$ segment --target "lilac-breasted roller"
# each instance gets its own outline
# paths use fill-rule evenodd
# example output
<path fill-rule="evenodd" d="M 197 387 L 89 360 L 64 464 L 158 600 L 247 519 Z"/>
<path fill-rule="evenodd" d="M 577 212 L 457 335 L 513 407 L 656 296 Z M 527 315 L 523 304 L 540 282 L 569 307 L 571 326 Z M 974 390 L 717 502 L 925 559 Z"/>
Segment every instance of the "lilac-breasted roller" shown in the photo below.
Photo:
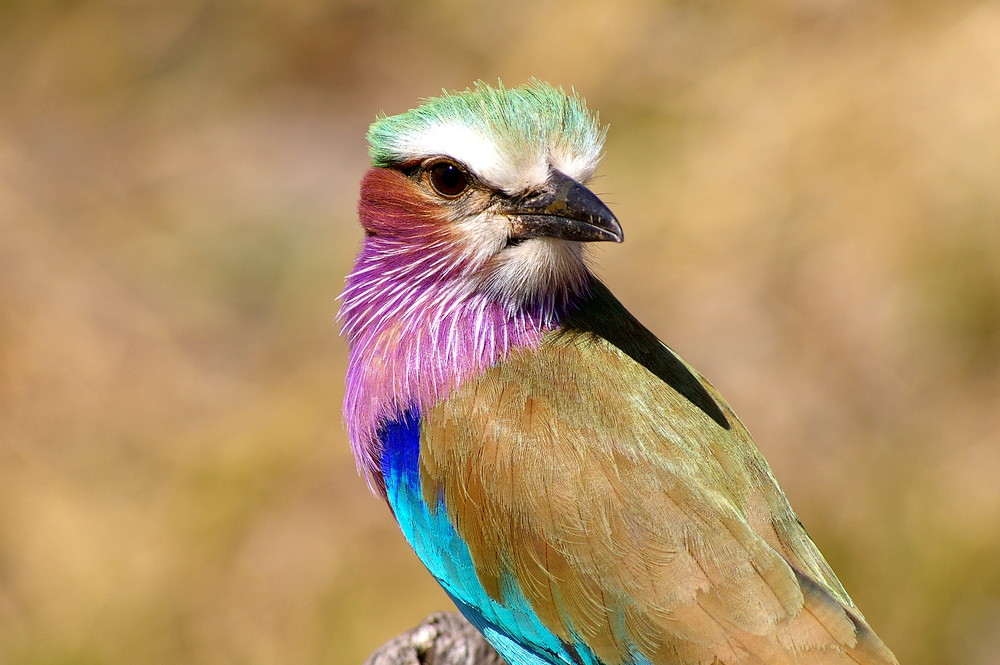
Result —
<path fill-rule="evenodd" d="M 402 115 L 378 118 L 368 133 L 373 166 L 362 179 L 359 208 L 364 241 L 342 297 L 341 321 L 350 345 L 345 412 L 353 450 L 372 487 L 386 500 L 410 545 L 462 612 L 512 665 L 892 664 L 897 660 L 873 632 L 803 528 L 746 429 L 714 388 L 630 314 L 587 267 L 586 243 L 623 240 L 621 227 L 609 208 L 585 186 L 599 161 L 604 131 L 579 97 L 538 81 L 515 89 L 478 84 L 472 89 L 435 98 Z"/>

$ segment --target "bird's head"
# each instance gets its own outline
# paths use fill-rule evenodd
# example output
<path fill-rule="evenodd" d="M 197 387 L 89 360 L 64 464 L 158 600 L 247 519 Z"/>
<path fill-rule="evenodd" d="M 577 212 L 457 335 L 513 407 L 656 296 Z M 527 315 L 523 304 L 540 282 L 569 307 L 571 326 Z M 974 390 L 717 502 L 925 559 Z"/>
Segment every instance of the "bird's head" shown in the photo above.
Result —
<path fill-rule="evenodd" d="M 578 97 L 546 84 L 535 82 L 513 89 L 478 84 L 465 92 L 446 94 L 405 113 L 376 120 L 368 134 L 373 165 L 362 180 L 359 214 L 366 236 L 342 296 L 340 316 L 350 349 L 344 411 L 356 457 L 375 487 L 380 486 L 380 428 L 407 410 L 434 405 L 464 380 L 497 363 L 514 349 L 537 346 L 594 282 L 582 259 L 585 242 L 622 240 L 622 231 L 613 214 L 585 185 L 594 172 L 603 144 L 603 130 Z"/>
<path fill-rule="evenodd" d="M 484 291 L 511 308 L 547 301 L 549 306 L 558 305 L 587 284 L 582 242 L 622 241 L 622 229 L 608 207 L 586 187 L 599 160 L 605 133 L 579 97 L 544 83 L 536 82 L 512 89 L 479 83 L 469 90 L 426 100 L 423 105 L 400 115 L 378 118 L 368 133 L 373 167 L 363 179 L 359 209 L 370 250 L 379 256 L 384 271 L 399 274 L 406 272 L 415 284 L 421 280 L 450 280 L 470 290 Z"/>

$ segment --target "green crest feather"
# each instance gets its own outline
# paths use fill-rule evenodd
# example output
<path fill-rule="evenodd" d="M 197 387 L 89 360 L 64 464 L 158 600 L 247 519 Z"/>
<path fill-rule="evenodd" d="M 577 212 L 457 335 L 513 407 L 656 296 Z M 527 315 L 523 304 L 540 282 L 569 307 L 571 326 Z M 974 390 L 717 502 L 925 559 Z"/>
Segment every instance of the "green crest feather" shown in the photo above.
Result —
<path fill-rule="evenodd" d="M 442 96 L 424 100 L 421 106 L 398 115 L 379 117 L 371 126 L 367 135 L 373 165 L 385 167 L 425 156 L 420 138 L 446 126 L 460 126 L 483 137 L 505 155 L 513 156 L 558 151 L 594 164 L 599 158 L 605 132 L 599 125 L 598 117 L 587 110 L 584 100 L 573 93 L 535 79 L 523 86 L 506 89 L 499 80 L 495 87 L 480 81 L 464 91 L 456 92 L 443 91 Z"/>

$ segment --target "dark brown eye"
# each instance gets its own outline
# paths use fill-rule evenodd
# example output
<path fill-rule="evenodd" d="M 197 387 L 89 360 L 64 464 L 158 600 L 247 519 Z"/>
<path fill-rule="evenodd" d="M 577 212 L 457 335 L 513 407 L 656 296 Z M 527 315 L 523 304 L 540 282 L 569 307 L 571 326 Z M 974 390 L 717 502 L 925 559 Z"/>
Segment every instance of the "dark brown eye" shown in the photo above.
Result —
<path fill-rule="evenodd" d="M 468 187 L 468 180 L 464 172 L 457 166 L 450 162 L 439 162 L 430 167 L 429 172 L 429 179 L 432 186 L 438 194 L 449 198 L 458 196 Z"/>

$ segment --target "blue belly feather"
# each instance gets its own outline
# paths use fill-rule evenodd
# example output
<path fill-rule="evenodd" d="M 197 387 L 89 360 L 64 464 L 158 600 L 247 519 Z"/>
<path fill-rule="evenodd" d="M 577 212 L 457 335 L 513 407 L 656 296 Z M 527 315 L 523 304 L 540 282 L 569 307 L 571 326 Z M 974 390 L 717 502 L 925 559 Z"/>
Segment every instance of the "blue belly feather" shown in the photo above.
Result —
<path fill-rule="evenodd" d="M 479 582 L 468 548 L 449 519 L 442 500 L 432 507 L 423 501 L 419 466 L 420 444 L 420 418 L 412 409 L 384 427 L 380 433 L 383 450 L 381 461 L 388 501 L 407 540 L 465 617 L 481 631 L 509 665 L 601 665 L 584 644 L 567 645 L 542 624 L 513 578 L 506 578 L 500 603 L 491 598 Z"/>

